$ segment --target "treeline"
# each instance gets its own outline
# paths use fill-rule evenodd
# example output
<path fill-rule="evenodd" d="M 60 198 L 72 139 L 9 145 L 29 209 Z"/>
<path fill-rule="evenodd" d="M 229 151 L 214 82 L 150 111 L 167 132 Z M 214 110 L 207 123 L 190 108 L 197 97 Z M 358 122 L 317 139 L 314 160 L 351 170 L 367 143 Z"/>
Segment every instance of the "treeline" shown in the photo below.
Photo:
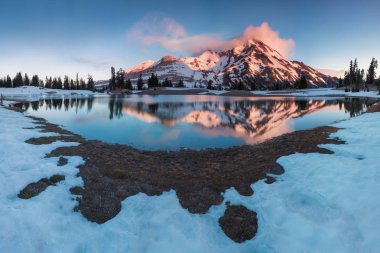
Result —
<path fill-rule="evenodd" d="M 359 68 L 357 59 L 351 60 L 349 66 L 349 70 L 345 72 L 344 77 L 339 79 L 338 87 L 345 87 L 346 92 L 352 91 L 353 92 L 359 92 L 361 88 L 365 91 L 369 91 L 369 85 L 377 85 L 380 92 L 380 80 L 376 79 L 377 78 L 376 74 L 376 70 L 378 67 L 378 62 L 374 57 L 372 59 L 366 73 L 364 69 Z"/>
<path fill-rule="evenodd" d="M 75 80 L 70 78 L 66 75 L 62 80 L 61 77 L 46 77 L 45 80 L 40 79 L 38 75 L 33 75 L 31 79 L 27 74 L 24 75 L 20 72 L 18 72 L 13 79 L 8 74 L 5 78 L 0 78 L 0 87 L 5 88 L 15 88 L 23 86 L 32 86 L 36 87 L 57 89 L 74 90 L 94 90 L 95 86 L 94 80 L 90 74 L 86 80 L 77 76 Z"/>
<path fill-rule="evenodd" d="M 148 88 L 163 87 L 184 87 L 184 83 L 183 80 L 179 80 L 178 84 L 173 84 L 173 82 L 167 78 L 166 77 L 164 81 L 160 82 L 157 75 L 153 73 L 151 75 L 148 79 L 146 83 L 145 82 L 142 77 L 142 74 L 140 74 L 135 86 L 137 90 L 143 90 L 146 84 Z M 114 67 L 111 67 L 111 77 L 109 81 L 109 88 L 110 90 L 121 89 L 133 90 L 134 88 L 130 79 L 126 79 L 124 70 L 120 68 L 117 72 L 116 72 Z"/>

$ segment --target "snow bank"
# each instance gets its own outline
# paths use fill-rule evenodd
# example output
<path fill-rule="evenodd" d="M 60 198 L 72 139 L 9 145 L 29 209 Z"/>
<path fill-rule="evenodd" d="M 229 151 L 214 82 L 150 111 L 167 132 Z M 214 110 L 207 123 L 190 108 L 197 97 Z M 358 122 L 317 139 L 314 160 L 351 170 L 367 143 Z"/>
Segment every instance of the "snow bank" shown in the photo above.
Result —
<path fill-rule="evenodd" d="M 52 97 L 73 96 L 75 95 L 80 96 L 87 96 L 95 94 L 91 91 L 87 90 L 72 90 L 50 89 L 40 89 L 39 87 L 27 86 L 22 86 L 24 87 L 10 88 L 0 88 L 0 94 L 2 94 L 5 98 L 10 99 L 33 99 L 41 97 Z"/>
<path fill-rule="evenodd" d="M 32 120 L 14 112 L 0 108 L 0 138 L 1 142 L 0 157 L 0 251 L 9 253 L 18 252 L 153 252 L 198 252 L 217 253 L 230 252 L 380 252 L 380 235 L 377 230 L 380 225 L 380 199 L 377 195 L 380 191 L 380 168 L 379 164 L 380 142 L 380 133 L 379 129 L 380 113 L 365 115 L 334 125 L 343 129 L 333 135 L 346 141 L 346 145 L 323 145 L 337 153 L 332 155 L 318 154 L 297 154 L 280 158 L 279 162 L 285 169 L 285 174 L 277 177 L 277 183 L 268 185 L 261 181 L 253 185 L 255 193 L 252 197 L 242 197 L 232 188 L 225 193 L 225 201 L 230 201 L 235 204 L 242 204 L 258 213 L 259 227 L 257 237 L 242 244 L 235 243 L 226 237 L 218 225 L 218 220 L 225 210 L 224 205 L 213 207 L 206 215 L 197 215 L 191 214 L 181 207 L 174 191 L 166 192 L 160 196 L 149 197 L 141 193 L 122 202 L 122 211 L 113 219 L 102 225 L 89 222 L 78 213 L 72 211 L 76 201 L 69 191 L 70 187 L 83 184 L 82 180 L 74 176 L 78 171 L 75 167 L 84 161 L 79 157 L 68 157 L 69 163 L 61 168 L 56 166 L 58 158 L 44 158 L 44 154 L 59 146 L 76 144 L 58 142 L 48 145 L 37 146 L 24 143 L 27 138 L 50 135 L 33 129 L 22 129 L 33 126 Z M 67 179 L 56 186 L 49 186 L 43 193 L 29 200 L 17 199 L 18 192 L 29 183 L 58 173 L 65 175 Z"/>
<path fill-rule="evenodd" d="M 380 113 L 366 114 L 356 118 L 336 124 L 336 127 L 345 128 L 332 135 L 348 142 L 344 145 L 322 145 L 336 153 L 332 155 L 318 154 L 297 154 L 280 158 L 279 162 L 285 169 L 285 174 L 277 177 L 277 182 L 269 186 L 262 181 L 253 185 L 255 195 L 251 198 L 241 197 L 235 192 L 230 191 L 225 195 L 234 203 L 240 203 L 258 212 L 259 226 L 259 231 L 252 245 L 253 252 L 367 252 L 380 252 L 380 234 L 378 230 L 380 223 L 380 199 L 378 195 L 380 191 L 380 167 L 379 163 L 380 145 Z"/>
<path fill-rule="evenodd" d="M 323 96 L 328 95 L 326 96 L 337 95 L 341 95 L 353 97 L 361 97 L 380 98 L 380 96 L 377 91 L 363 92 L 365 91 L 357 92 L 346 92 L 343 90 L 339 90 L 332 88 L 321 88 L 317 89 L 296 90 L 286 94 L 286 90 L 278 91 L 251 91 L 252 94 L 259 95 L 281 96 L 285 95 L 292 96 L 306 97 L 307 96 Z"/>

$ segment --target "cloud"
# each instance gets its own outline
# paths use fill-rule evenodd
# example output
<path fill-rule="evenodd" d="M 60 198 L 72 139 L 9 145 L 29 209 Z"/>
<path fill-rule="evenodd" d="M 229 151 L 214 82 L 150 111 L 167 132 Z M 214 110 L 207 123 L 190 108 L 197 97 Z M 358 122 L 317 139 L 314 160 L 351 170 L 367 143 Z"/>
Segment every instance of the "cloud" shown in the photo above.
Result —
<path fill-rule="evenodd" d="M 102 61 L 94 59 L 87 58 L 75 57 L 74 56 L 73 60 L 78 63 L 91 66 L 91 67 L 98 68 L 103 68 L 111 65 L 111 62 L 109 61 Z"/>
<path fill-rule="evenodd" d="M 290 39 L 284 39 L 280 37 L 279 32 L 272 29 L 269 24 L 265 22 L 258 26 L 249 25 L 242 34 L 231 39 L 222 39 L 216 34 L 200 34 L 190 35 L 182 24 L 171 18 L 161 15 L 150 15 L 137 22 L 128 33 L 127 37 L 136 41 L 145 49 L 150 46 L 157 44 L 172 53 L 186 52 L 189 53 L 200 53 L 206 50 L 214 50 L 218 51 L 223 50 L 227 50 L 237 46 L 242 45 L 252 39 L 259 40 L 276 50 L 286 57 L 292 56 L 295 46 L 294 40 Z"/>

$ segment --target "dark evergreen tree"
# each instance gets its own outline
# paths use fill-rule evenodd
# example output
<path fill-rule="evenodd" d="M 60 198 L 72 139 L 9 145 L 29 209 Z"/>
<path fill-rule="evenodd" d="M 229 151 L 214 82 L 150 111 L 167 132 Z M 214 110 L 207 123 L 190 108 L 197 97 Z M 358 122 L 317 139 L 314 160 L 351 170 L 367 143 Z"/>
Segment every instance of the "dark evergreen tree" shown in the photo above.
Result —
<path fill-rule="evenodd" d="M 163 87 L 172 87 L 172 83 L 171 80 L 170 80 L 167 78 L 166 77 L 162 84 Z"/>
<path fill-rule="evenodd" d="M 58 89 L 59 87 L 57 78 L 53 78 L 52 83 L 52 88 L 54 89 Z"/>
<path fill-rule="evenodd" d="M 31 85 L 37 87 L 40 85 L 40 80 L 38 76 L 39 75 L 34 75 L 32 76 Z"/>
<path fill-rule="evenodd" d="M 120 68 L 117 72 L 116 75 L 115 80 L 116 78 L 116 87 L 120 89 L 124 89 L 125 87 L 125 78 L 124 74 L 125 76 L 124 70 Z M 112 80 L 112 77 L 111 78 Z"/>
<path fill-rule="evenodd" d="M 177 85 L 177 87 L 185 87 L 184 83 L 182 79 L 180 79 Z"/>
<path fill-rule="evenodd" d="M 92 76 L 90 75 L 88 75 L 87 89 L 93 91 L 95 87 L 95 84 Z"/>
<path fill-rule="evenodd" d="M 150 78 L 147 80 L 147 84 L 149 88 L 158 87 L 159 85 L 159 81 L 158 76 L 153 73 L 152 73 Z"/>
<path fill-rule="evenodd" d="M 114 90 L 116 86 L 116 79 L 115 68 L 113 67 L 111 67 L 111 77 L 109 83 L 109 88 L 110 90 Z"/>
<path fill-rule="evenodd" d="M 87 89 L 85 80 L 82 78 L 80 78 L 80 85 L 79 86 L 81 90 L 86 90 Z"/>
<path fill-rule="evenodd" d="M 133 89 L 132 83 L 130 79 L 127 79 L 126 82 L 125 87 L 126 85 L 126 89 L 130 90 L 134 90 Z"/>
<path fill-rule="evenodd" d="M 376 59 L 374 58 L 372 58 L 370 65 L 367 71 L 366 84 L 373 84 L 375 83 L 376 75 L 376 70 L 378 67 L 378 63 Z"/>
<path fill-rule="evenodd" d="M 230 85 L 231 81 L 230 77 L 228 73 L 224 73 L 223 78 L 223 84 L 226 88 L 227 87 Z"/>
<path fill-rule="evenodd" d="M 207 83 L 207 88 L 208 90 L 212 90 L 213 88 L 213 81 L 211 80 L 210 79 Z"/>
<path fill-rule="evenodd" d="M 343 87 L 343 79 L 340 77 L 338 80 L 337 88 L 339 88 Z"/>
<path fill-rule="evenodd" d="M 26 86 L 30 86 L 31 83 L 30 82 L 29 76 L 25 73 L 24 80 L 24 85 Z"/>
<path fill-rule="evenodd" d="M 74 89 L 75 91 L 76 87 L 74 82 L 75 81 L 71 79 L 70 82 L 70 89 L 73 90 Z"/>
<path fill-rule="evenodd" d="M 65 90 L 69 90 L 70 88 L 69 78 L 66 74 L 64 77 L 63 86 Z"/>
<path fill-rule="evenodd" d="M 302 73 L 299 78 L 300 79 L 296 80 L 295 85 L 294 83 L 295 88 L 300 89 L 306 89 L 308 85 L 307 81 L 306 76 Z"/>
<path fill-rule="evenodd" d="M 138 90 L 142 90 L 144 85 L 144 82 L 142 78 L 142 74 L 140 73 L 137 83 L 137 88 Z"/>
<path fill-rule="evenodd" d="M 62 89 L 63 85 L 63 83 L 61 77 L 58 77 L 57 83 L 58 85 L 57 84 L 58 89 Z"/>
<path fill-rule="evenodd" d="M 76 82 L 75 83 L 76 89 L 80 89 L 80 85 L 79 81 L 78 72 L 76 75 Z"/>
<path fill-rule="evenodd" d="M 232 82 L 231 89 L 234 90 L 244 90 L 245 88 L 245 86 L 242 80 L 240 80 Z"/>
<path fill-rule="evenodd" d="M 18 72 L 14 78 L 12 84 L 13 82 L 13 86 L 14 88 L 17 87 L 23 86 L 24 84 L 23 78 L 21 72 Z"/>
<path fill-rule="evenodd" d="M 8 75 L 7 74 L 6 81 L 6 87 L 8 88 L 12 88 L 13 86 L 11 77 Z"/>

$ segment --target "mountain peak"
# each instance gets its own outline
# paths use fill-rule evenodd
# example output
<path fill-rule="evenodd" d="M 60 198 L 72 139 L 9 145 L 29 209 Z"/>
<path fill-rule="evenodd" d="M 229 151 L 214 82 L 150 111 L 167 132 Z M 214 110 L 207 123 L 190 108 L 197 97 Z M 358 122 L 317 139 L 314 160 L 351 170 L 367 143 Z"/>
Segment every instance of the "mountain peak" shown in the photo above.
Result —
<path fill-rule="evenodd" d="M 132 68 L 128 69 L 125 70 L 125 73 L 135 73 L 143 71 L 148 68 L 154 65 L 155 63 L 156 62 L 152 60 L 149 60 L 145 61 L 138 65 Z"/>
<path fill-rule="evenodd" d="M 162 62 L 173 62 L 177 60 L 175 57 L 171 56 L 165 56 L 159 61 Z"/>
<path fill-rule="evenodd" d="M 329 84 L 334 84 L 337 80 L 324 74 L 303 63 L 289 60 L 284 57 L 278 52 L 261 41 L 251 39 L 241 45 L 226 51 L 219 52 L 208 50 L 196 57 L 185 57 L 177 58 L 170 56 L 166 56 L 156 63 L 149 61 L 134 67 L 135 71 L 130 71 L 127 76 L 129 79 L 136 79 L 137 74 L 142 73 L 144 79 L 147 79 L 153 73 L 157 74 L 160 80 L 167 78 L 175 82 L 182 80 L 189 85 L 206 86 L 209 81 L 212 81 L 214 85 L 232 86 L 241 81 L 247 89 L 266 89 L 272 87 L 280 82 L 287 83 L 292 83 L 296 81 L 302 73 L 306 76 L 310 87 L 316 87 L 320 86 L 325 87 Z"/>

